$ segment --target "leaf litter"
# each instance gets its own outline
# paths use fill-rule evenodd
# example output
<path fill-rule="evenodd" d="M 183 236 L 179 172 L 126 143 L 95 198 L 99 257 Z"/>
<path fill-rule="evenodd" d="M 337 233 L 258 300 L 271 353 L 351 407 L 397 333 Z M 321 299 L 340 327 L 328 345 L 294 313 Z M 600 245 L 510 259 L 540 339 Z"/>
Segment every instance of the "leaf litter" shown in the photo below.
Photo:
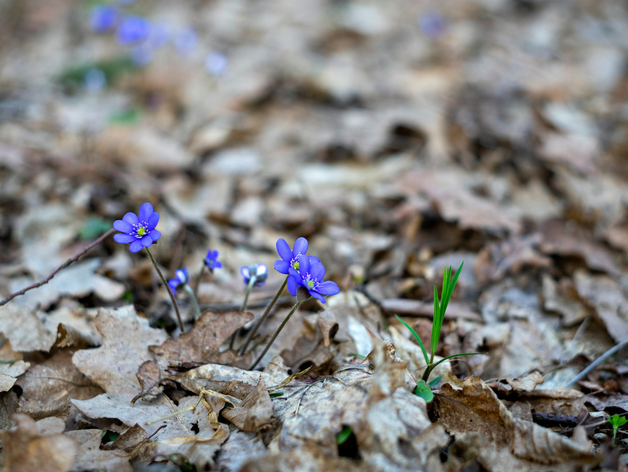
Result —
<path fill-rule="evenodd" d="M 151 248 L 164 274 L 185 267 L 199 275 L 208 246 L 220 253 L 223 269 L 203 273 L 197 290 L 203 313 L 197 319 L 188 293 L 177 294 L 186 332 L 178 328 L 168 294 L 146 257 L 131 255 L 108 238 L 38 288 L 0 305 L 0 429 L 2 470 L 46 471 L 119 470 L 427 470 L 626 470 L 628 432 L 620 426 L 615 434 L 607 418 L 628 416 L 628 370 L 623 348 L 573 382 L 579 372 L 628 337 L 626 203 L 625 33 L 628 13 L 623 2 L 452 2 L 429 6 L 365 2 L 255 3 L 226 1 L 192 5 L 140 1 L 83 5 L 57 0 L 49 6 L 12 0 L 0 7 L 0 290 L 2 298 L 37 283 L 111 227 L 112 221 L 149 200 L 160 213 L 160 241 Z M 244 290 L 238 269 L 253 263 L 274 266 L 276 239 L 309 238 L 309 254 L 319 257 L 341 292 L 321 303 L 304 301 L 256 368 L 249 369 L 293 304 L 285 292 L 242 356 L 237 353 L 281 281 L 272 270 L 265 287 L 254 287 L 246 310 L 241 307 Z M 466 264 L 444 318 L 434 360 L 474 351 L 486 355 L 451 358 L 431 371 L 428 401 L 413 393 L 427 367 L 424 353 L 396 314 L 427 343 L 434 326 L 433 295 L 444 265 L 456 267 Z M 94 6 L 155 20 L 173 18 L 172 39 L 143 56 L 159 37 L 132 47 L 118 43 L 118 34 L 90 31 Z M 177 35 L 184 24 L 194 33 L 186 51 Z"/>

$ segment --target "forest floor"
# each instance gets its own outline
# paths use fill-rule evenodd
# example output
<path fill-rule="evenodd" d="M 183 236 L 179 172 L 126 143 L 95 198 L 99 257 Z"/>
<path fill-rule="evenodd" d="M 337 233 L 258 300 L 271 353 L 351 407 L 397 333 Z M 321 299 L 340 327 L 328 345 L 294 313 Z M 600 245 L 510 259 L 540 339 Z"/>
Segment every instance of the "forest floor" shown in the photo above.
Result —
<path fill-rule="evenodd" d="M 183 290 L 177 297 L 184 323 L 182 335 L 168 294 L 144 251 L 135 254 L 109 236 L 45 284 L 0 304 L 0 431 L 3 471 L 351 471 L 355 470 L 504 471 L 628 470 L 628 430 L 620 426 L 614 437 L 609 417 L 628 415 L 628 364 L 622 348 L 580 378 L 575 377 L 605 352 L 628 339 L 628 6 L 621 0 L 450 0 L 435 2 L 197 0 L 188 2 L 134 1 L 8 0 L 0 3 L 0 299 L 38 282 L 112 228 L 113 222 L 149 201 L 159 213 L 160 240 L 150 248 L 167 279 L 186 266 L 195 283 L 208 249 L 218 250 L 222 268 L 202 274 L 197 293 L 203 314 L 195 319 L 191 298 Z M 317 256 L 341 291 L 325 301 L 304 301 L 255 370 L 250 365 L 296 301 L 285 291 L 245 355 L 227 348 L 232 334 L 239 348 L 285 277 L 273 270 L 278 238 L 292 245 L 299 236 L 309 239 L 308 256 Z M 441 283 L 444 268 L 465 262 L 442 327 L 436 358 L 467 352 L 483 353 L 441 363 L 431 376 L 432 402 L 412 393 L 426 366 L 421 348 L 395 315 L 413 327 L 428 347 L 432 329 L 434 286 Z M 240 311 L 246 288 L 239 268 L 255 263 L 269 265 L 267 284 L 253 288 L 245 311 Z"/>

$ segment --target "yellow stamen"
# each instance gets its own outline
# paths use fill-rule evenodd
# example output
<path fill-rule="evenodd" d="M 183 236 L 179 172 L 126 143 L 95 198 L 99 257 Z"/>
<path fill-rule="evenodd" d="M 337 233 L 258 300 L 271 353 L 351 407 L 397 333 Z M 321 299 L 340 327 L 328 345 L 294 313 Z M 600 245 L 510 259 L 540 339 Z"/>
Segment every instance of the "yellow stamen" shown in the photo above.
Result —
<path fill-rule="evenodd" d="M 144 227 L 140 227 L 137 231 L 137 234 L 140 236 L 144 236 L 146 233 L 146 229 Z"/>

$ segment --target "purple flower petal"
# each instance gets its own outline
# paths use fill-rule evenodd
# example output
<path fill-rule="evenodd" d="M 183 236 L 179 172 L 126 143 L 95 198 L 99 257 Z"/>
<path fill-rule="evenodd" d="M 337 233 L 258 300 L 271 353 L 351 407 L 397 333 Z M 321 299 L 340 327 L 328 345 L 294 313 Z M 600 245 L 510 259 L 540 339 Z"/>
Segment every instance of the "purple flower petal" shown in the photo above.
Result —
<path fill-rule="evenodd" d="M 152 230 L 150 233 L 151 239 L 152 237 L 153 242 L 156 242 L 161 236 L 161 232 L 157 230 Z"/>
<path fill-rule="evenodd" d="M 152 245 L 153 241 L 149 233 L 149 235 L 144 236 L 140 241 L 143 247 L 148 247 Z"/>
<path fill-rule="evenodd" d="M 214 260 L 213 268 L 215 269 L 220 268 L 222 268 L 222 263 L 219 261 Z"/>
<path fill-rule="evenodd" d="M 149 218 L 153 212 L 153 205 L 147 202 L 141 205 L 138 215 L 140 221 L 143 222 L 148 222 Z"/>
<path fill-rule="evenodd" d="M 121 220 L 116 220 L 113 224 L 113 228 L 123 233 L 130 233 L 133 229 L 132 225 L 125 221 Z"/>
<path fill-rule="evenodd" d="M 294 255 L 301 254 L 306 254 L 306 253 L 308 249 L 308 242 L 306 238 L 300 237 L 295 242 L 293 251 Z"/>
<path fill-rule="evenodd" d="M 309 271 L 313 279 L 318 281 L 322 280 L 325 274 L 325 268 L 323 264 L 319 262 L 314 262 L 316 263 L 311 264 L 310 269 Z"/>
<path fill-rule="evenodd" d="M 287 242 L 282 238 L 281 238 L 277 241 L 276 246 L 276 248 L 279 255 L 284 261 L 288 262 L 292 259 L 293 255 L 293 254 Z"/>
<path fill-rule="evenodd" d="M 320 259 L 318 257 L 312 256 L 307 256 L 307 258 L 309 261 L 310 265 L 312 265 L 317 262 L 320 262 Z"/>
<path fill-rule="evenodd" d="M 142 248 L 143 247 L 141 242 L 140 240 L 136 240 L 130 244 L 129 248 L 130 252 L 135 253 L 139 252 Z"/>
<path fill-rule="evenodd" d="M 322 302 L 323 304 L 326 303 L 324 297 L 318 293 L 312 290 L 308 290 L 308 291 L 312 297 L 316 298 Z"/>
<path fill-rule="evenodd" d="M 123 217 L 122 220 L 130 224 L 130 225 L 134 225 L 138 224 L 138 216 L 131 212 L 127 212 Z"/>
<path fill-rule="evenodd" d="M 114 240 L 119 243 L 124 244 L 129 244 L 135 241 L 137 239 L 131 235 L 119 233 L 114 235 Z"/>
<path fill-rule="evenodd" d="M 289 292 L 292 296 L 296 296 L 297 290 L 300 284 L 299 285 L 299 280 L 301 280 L 293 276 L 288 277 L 287 286 Z"/>
<path fill-rule="evenodd" d="M 278 272 L 284 274 L 288 274 L 290 268 L 289 263 L 283 260 L 278 260 L 274 262 L 274 269 Z"/>
<path fill-rule="evenodd" d="M 317 292 L 318 292 L 323 295 L 333 295 L 338 294 L 340 290 L 339 289 L 338 285 L 334 282 L 330 281 L 323 281 L 325 282 L 321 282 L 317 288 Z"/>
<path fill-rule="evenodd" d="M 149 217 L 147 221 L 146 221 L 148 225 L 148 230 L 152 230 L 156 227 L 158 223 L 160 218 L 159 213 L 155 212 L 154 211 Z"/>
<path fill-rule="evenodd" d="M 249 267 L 247 266 L 243 266 L 240 271 L 242 276 L 246 279 L 248 280 L 250 278 L 250 274 Z"/>
<path fill-rule="evenodd" d="M 299 267 L 298 271 L 301 276 L 305 276 L 310 270 L 310 261 L 308 257 L 300 257 L 299 260 Z"/>

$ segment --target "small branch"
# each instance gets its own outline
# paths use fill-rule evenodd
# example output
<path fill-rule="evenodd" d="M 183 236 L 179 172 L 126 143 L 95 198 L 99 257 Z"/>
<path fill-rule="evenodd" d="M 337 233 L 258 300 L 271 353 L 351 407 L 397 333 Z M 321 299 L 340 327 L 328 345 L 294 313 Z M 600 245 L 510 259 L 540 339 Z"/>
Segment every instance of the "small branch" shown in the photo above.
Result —
<path fill-rule="evenodd" d="M 110 230 L 91 243 L 80 252 L 65 262 L 51 273 L 48 277 L 41 281 L 33 284 L 21 290 L 10 295 L 6 298 L 0 301 L 0 306 L 4 305 L 13 299 L 26 293 L 26 292 L 48 283 L 58 272 L 76 262 L 85 254 L 95 246 L 117 231 L 111 228 Z"/>
<path fill-rule="evenodd" d="M 570 388 L 577 382 L 581 380 L 593 370 L 599 366 L 602 362 L 628 344 L 628 338 L 618 344 L 607 351 L 599 357 L 588 366 L 569 382 L 565 385 Z"/>

